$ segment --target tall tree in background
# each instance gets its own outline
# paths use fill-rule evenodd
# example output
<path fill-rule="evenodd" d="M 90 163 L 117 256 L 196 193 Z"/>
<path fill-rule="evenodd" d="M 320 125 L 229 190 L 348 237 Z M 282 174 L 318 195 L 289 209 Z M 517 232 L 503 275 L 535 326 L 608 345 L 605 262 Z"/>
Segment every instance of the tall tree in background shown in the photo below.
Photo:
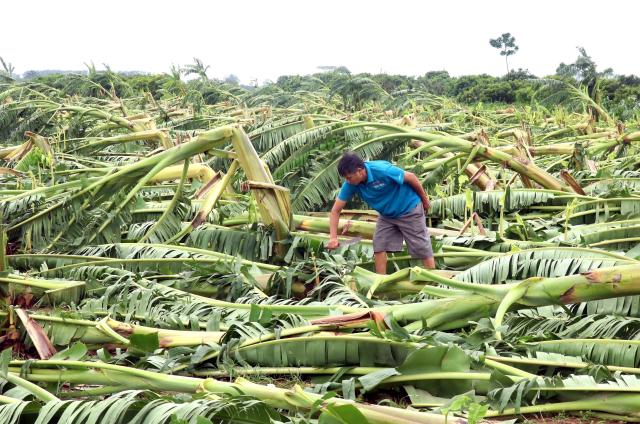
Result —
<path fill-rule="evenodd" d="M 520 48 L 515 44 L 515 38 L 509 33 L 503 33 L 501 36 L 495 39 L 490 39 L 490 45 L 495 48 L 500 50 L 500 55 L 505 56 L 505 60 L 507 69 L 507 75 L 509 72 L 508 57 L 515 54 Z"/>

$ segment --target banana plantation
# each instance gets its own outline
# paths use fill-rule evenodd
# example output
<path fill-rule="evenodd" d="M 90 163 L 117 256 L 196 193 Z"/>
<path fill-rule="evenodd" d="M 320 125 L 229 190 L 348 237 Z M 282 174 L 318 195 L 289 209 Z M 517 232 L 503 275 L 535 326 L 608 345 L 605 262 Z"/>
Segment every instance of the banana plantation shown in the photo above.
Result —
<path fill-rule="evenodd" d="M 586 414 L 607 420 L 640 421 L 640 117 L 621 122 L 579 87 L 548 84 L 542 88 L 559 100 L 522 106 L 466 105 L 416 89 L 377 96 L 374 82 L 352 77 L 341 95 L 319 83 L 290 93 L 243 88 L 201 79 L 188 84 L 169 78 L 160 92 L 121 88 L 127 83 L 111 73 L 108 79 L 65 75 L 57 85 L 7 79 L 0 84 L 0 290 L 2 294 L 0 345 L 0 423 L 468 423 L 525 419 L 533 414 Z M 427 271 L 405 251 L 390 255 L 386 276 L 374 273 L 372 238 L 378 215 L 357 199 L 343 211 L 339 225 L 341 248 L 328 251 L 329 211 L 342 182 L 336 164 L 347 149 L 367 159 L 385 159 L 417 175 L 432 199 L 427 217 L 437 268 Z"/>

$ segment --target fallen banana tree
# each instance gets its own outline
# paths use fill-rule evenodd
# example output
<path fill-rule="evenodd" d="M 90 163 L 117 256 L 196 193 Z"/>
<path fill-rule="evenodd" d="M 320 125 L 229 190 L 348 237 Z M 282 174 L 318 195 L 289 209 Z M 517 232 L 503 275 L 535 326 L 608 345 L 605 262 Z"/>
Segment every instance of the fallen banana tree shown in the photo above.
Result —
<path fill-rule="evenodd" d="M 239 153 L 238 157 L 249 179 L 254 182 L 253 189 L 259 196 L 260 209 L 263 221 L 268 225 L 275 225 L 278 241 L 286 238 L 289 232 L 290 220 L 289 199 L 273 183 L 269 173 L 259 162 L 253 161 L 257 156 L 244 132 L 239 128 L 223 127 L 200 134 L 197 139 L 170 149 L 116 170 L 112 173 L 101 177 L 96 177 L 85 187 L 80 182 L 37 189 L 2 199 L 1 206 L 5 217 L 10 223 L 7 231 L 10 237 L 16 237 L 18 233 L 25 238 L 27 247 L 33 244 L 51 247 L 71 234 L 80 237 L 87 229 L 87 225 L 94 225 L 86 240 L 90 242 L 99 237 L 112 241 L 119 239 L 120 215 L 130 206 L 138 191 L 165 169 L 171 165 L 230 142 Z M 39 210 L 24 216 L 35 200 L 46 194 L 54 199 Z M 212 209 L 229 180 L 224 178 L 219 188 L 210 197 L 204 211 Z M 104 206 L 99 214 L 106 216 L 97 219 L 88 209 L 103 202 Z M 61 217 L 73 211 L 74 216 L 69 222 L 63 221 L 67 228 L 61 229 Z M 16 203 L 21 203 L 16 209 Z"/>
<path fill-rule="evenodd" d="M 7 383 L 0 387 L 0 415 L 29 422 L 144 421 L 248 420 L 254 422 L 313 420 L 339 422 L 437 422 L 529 413 L 590 410 L 610 419 L 637 420 L 640 297 L 635 276 L 640 249 L 638 227 L 638 128 L 633 120 L 622 123 L 597 102 L 574 90 L 582 105 L 602 118 L 598 123 L 585 110 L 519 105 L 502 109 L 466 105 L 425 92 L 418 86 L 347 111 L 349 99 L 332 92 L 324 79 L 305 79 L 297 92 L 287 91 L 278 83 L 250 91 L 201 78 L 185 83 L 176 72 L 162 80 L 163 92 L 141 93 L 114 72 L 106 75 L 113 89 L 103 87 L 100 73 L 52 80 L 0 83 L 1 209 L 6 237 L 0 236 L 1 289 L 7 305 L 0 342 L 25 359 L 53 357 L 48 361 L 8 363 Z M 326 252 L 327 211 L 342 181 L 335 168 L 343 150 L 355 151 L 367 160 L 384 159 L 408 168 L 422 180 L 432 200 L 428 219 L 438 272 L 412 268 L 409 256 L 400 251 L 389 262 L 388 276 L 373 273 L 371 240 L 377 215 L 365 210 L 350 210 L 339 225 L 345 247 Z M 219 382 L 196 377 L 230 378 L 240 376 L 255 381 Z M 371 406 L 382 399 L 401 408 Z M 358 82 L 376 88 L 376 79 L 364 78 Z M 429 409 L 429 416 L 405 408 Z M 115 95 L 137 92 L 131 99 Z"/>
<path fill-rule="evenodd" d="M 446 418 L 440 415 L 375 405 L 363 404 L 337 398 L 328 398 L 305 392 L 298 386 L 288 390 L 263 386 L 241 378 L 232 383 L 219 381 L 211 378 L 205 379 L 190 377 L 172 376 L 116 365 L 97 362 L 88 362 L 69 360 L 51 360 L 30 362 L 30 369 L 25 376 L 28 381 L 53 382 L 63 381 L 75 384 L 99 384 L 109 389 L 101 392 L 141 389 L 187 393 L 200 393 L 206 397 L 217 399 L 219 395 L 237 396 L 242 395 L 254 397 L 274 407 L 294 411 L 317 411 L 321 408 L 338 407 L 348 405 L 357 410 L 370 423 L 384 423 L 394 420 L 410 423 L 444 423 Z M 24 361 L 11 361 L 8 365 L 8 374 L 21 372 L 19 368 L 24 365 Z M 466 422 L 458 418 L 455 422 Z M 58 367 L 65 367 L 64 371 Z"/>

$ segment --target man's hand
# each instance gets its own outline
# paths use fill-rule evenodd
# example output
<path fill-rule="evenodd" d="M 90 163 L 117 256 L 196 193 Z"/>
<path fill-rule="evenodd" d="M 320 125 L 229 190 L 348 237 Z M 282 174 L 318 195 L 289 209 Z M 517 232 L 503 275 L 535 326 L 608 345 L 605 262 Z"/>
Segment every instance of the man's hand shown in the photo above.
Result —
<path fill-rule="evenodd" d="M 327 244 L 327 249 L 331 250 L 335 249 L 339 246 L 339 242 L 337 238 L 330 238 L 329 242 Z"/>
<path fill-rule="evenodd" d="M 329 241 L 326 247 L 330 250 L 336 249 L 339 245 L 338 236 L 338 229 L 339 223 L 340 213 L 344 206 L 345 206 L 346 202 L 339 199 L 336 199 L 332 208 L 329 219 L 329 224 L 330 229 L 329 234 Z"/>
<path fill-rule="evenodd" d="M 430 202 L 428 198 L 424 198 L 422 201 L 423 207 L 426 214 L 429 210 L 430 206 Z"/>

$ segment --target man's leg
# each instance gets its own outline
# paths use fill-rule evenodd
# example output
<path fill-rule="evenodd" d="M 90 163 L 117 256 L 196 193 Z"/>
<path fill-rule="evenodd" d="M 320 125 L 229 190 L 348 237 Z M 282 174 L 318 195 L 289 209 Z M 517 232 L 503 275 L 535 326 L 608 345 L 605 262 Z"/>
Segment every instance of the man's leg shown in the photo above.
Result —
<path fill-rule="evenodd" d="M 407 245 L 409 254 L 414 258 L 421 259 L 425 268 L 430 269 L 435 269 L 435 262 L 429 233 L 426 224 L 425 213 L 420 203 L 410 212 L 397 219 L 398 227 L 402 233 L 404 239 Z"/>
<path fill-rule="evenodd" d="M 386 275 L 387 263 L 387 253 L 383 251 L 384 252 L 375 252 L 374 255 L 375 267 L 376 273 L 384 275 L 385 273 Z"/>
<path fill-rule="evenodd" d="M 424 267 L 428 269 L 435 269 L 435 260 L 433 256 L 431 257 L 422 259 Z"/>
<path fill-rule="evenodd" d="M 379 216 L 376 225 L 375 233 L 373 237 L 374 257 L 376 273 L 386 275 L 387 257 L 387 252 L 401 251 L 403 239 L 402 234 L 395 223 L 393 219 L 386 218 L 383 216 Z"/>

